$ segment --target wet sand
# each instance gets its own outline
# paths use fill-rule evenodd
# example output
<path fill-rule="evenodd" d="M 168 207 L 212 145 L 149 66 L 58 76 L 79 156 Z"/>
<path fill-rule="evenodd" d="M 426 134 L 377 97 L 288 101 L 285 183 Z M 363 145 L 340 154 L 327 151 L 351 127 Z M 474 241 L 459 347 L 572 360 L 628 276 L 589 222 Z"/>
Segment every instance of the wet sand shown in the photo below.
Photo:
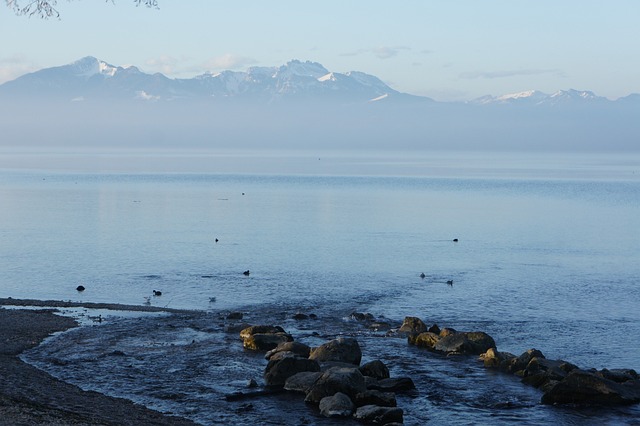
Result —
<path fill-rule="evenodd" d="M 192 421 L 178 417 L 166 415 L 124 399 L 110 397 L 93 391 L 84 391 L 78 387 L 61 381 L 38 369 L 22 361 L 18 356 L 23 352 L 38 345 L 42 340 L 54 333 L 78 326 L 73 318 L 56 315 L 52 309 L 26 310 L 0 308 L 0 379 L 0 425 L 195 425 Z M 69 302 L 42 301 L 24 301 L 13 299 L 0 299 L 0 305 L 70 307 L 61 305 Z M 127 306 L 117 305 L 91 306 L 106 309 L 126 310 Z M 155 309 L 151 307 L 135 307 L 151 311 Z"/>

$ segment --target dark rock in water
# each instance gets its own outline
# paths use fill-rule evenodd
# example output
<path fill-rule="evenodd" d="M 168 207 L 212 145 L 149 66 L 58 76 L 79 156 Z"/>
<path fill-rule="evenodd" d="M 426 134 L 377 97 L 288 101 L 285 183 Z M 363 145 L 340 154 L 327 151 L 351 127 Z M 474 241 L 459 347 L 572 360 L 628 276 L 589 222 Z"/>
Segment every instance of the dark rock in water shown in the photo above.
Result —
<path fill-rule="evenodd" d="M 382 379 L 389 378 L 390 376 L 388 367 L 380 360 L 375 360 L 367 363 L 363 365 L 359 368 L 360 372 L 365 376 L 373 377 L 377 379 Z"/>
<path fill-rule="evenodd" d="M 433 333 L 437 335 L 440 335 L 441 330 L 437 324 L 435 324 L 431 326 L 427 331 Z"/>
<path fill-rule="evenodd" d="M 319 372 L 301 372 L 289 377 L 285 380 L 284 389 L 295 392 L 300 392 L 306 394 L 308 393 L 317 380 L 321 377 L 323 373 Z"/>
<path fill-rule="evenodd" d="M 412 390 L 416 388 L 414 383 L 412 379 L 407 377 L 400 377 L 398 378 L 390 378 L 379 380 L 373 383 L 367 383 L 367 389 L 372 390 L 376 390 L 384 392 L 396 392 Z"/>
<path fill-rule="evenodd" d="M 622 383 L 626 382 L 630 380 L 636 380 L 640 379 L 640 377 L 636 371 L 632 369 L 612 369 L 610 370 L 606 369 L 601 370 L 595 373 L 595 374 L 606 379 L 611 380 L 618 383 Z"/>
<path fill-rule="evenodd" d="M 325 397 L 333 395 L 338 392 L 344 393 L 351 398 L 355 398 L 356 394 L 366 391 L 364 377 L 356 367 L 352 368 L 333 368 L 324 372 L 313 385 L 305 398 L 305 402 L 317 404 Z"/>
<path fill-rule="evenodd" d="M 323 416 L 331 418 L 342 417 L 349 417 L 353 414 L 355 407 L 351 399 L 345 394 L 341 392 L 337 392 L 334 395 L 325 397 L 320 400 L 319 407 L 320 412 Z"/>
<path fill-rule="evenodd" d="M 243 345 L 244 348 L 252 350 L 267 351 L 271 350 L 275 348 L 281 343 L 293 341 L 293 337 L 287 333 L 261 334 L 253 334 L 245 339 L 244 338 Z"/>
<path fill-rule="evenodd" d="M 391 329 L 391 325 L 387 322 L 381 322 L 378 321 L 370 323 L 367 327 L 371 330 L 376 331 L 386 330 L 390 330 Z"/>
<path fill-rule="evenodd" d="M 431 332 L 424 332 L 417 335 L 410 335 L 408 338 L 408 342 L 419 347 L 422 347 L 433 350 L 436 345 L 440 339 L 439 335 Z"/>
<path fill-rule="evenodd" d="M 83 292 L 85 289 L 85 287 L 81 285 L 77 286 L 76 290 L 79 292 Z"/>
<path fill-rule="evenodd" d="M 482 360 L 485 367 L 490 368 L 498 368 L 502 370 L 506 371 L 508 365 L 511 360 L 517 358 L 513 354 L 506 352 L 500 352 L 494 348 L 489 348 L 485 353 L 480 355 L 480 360 Z"/>
<path fill-rule="evenodd" d="M 349 315 L 350 319 L 358 321 L 374 321 L 375 319 L 374 315 L 373 315 L 369 313 L 364 313 L 354 312 Z"/>
<path fill-rule="evenodd" d="M 309 318 L 309 316 L 305 314 L 301 313 L 297 313 L 292 316 L 292 319 L 297 320 L 304 320 Z"/>
<path fill-rule="evenodd" d="M 240 331 L 240 338 L 245 339 L 250 336 L 254 334 L 268 334 L 279 333 L 283 333 L 286 331 L 282 327 L 278 326 L 268 325 L 254 325 L 245 328 Z"/>
<path fill-rule="evenodd" d="M 355 398 L 355 403 L 357 407 L 368 405 L 373 405 L 389 407 L 393 407 L 397 406 L 396 395 L 392 392 L 383 392 L 376 390 L 367 390 L 367 391 L 357 394 Z"/>
<path fill-rule="evenodd" d="M 310 348 L 308 345 L 298 342 L 283 342 L 285 343 L 280 343 L 277 347 L 267 352 L 265 359 L 269 360 L 275 355 L 280 352 L 291 352 L 298 356 L 305 358 L 308 358 L 310 353 Z"/>
<path fill-rule="evenodd" d="M 270 386 L 283 386 L 288 378 L 300 372 L 319 372 L 320 370 L 319 364 L 314 360 L 298 357 L 291 353 L 293 355 L 275 360 L 269 362 L 265 370 L 264 377 L 266 384 Z"/>
<path fill-rule="evenodd" d="M 243 318 L 243 313 L 241 312 L 230 312 L 226 317 L 226 319 L 231 320 L 239 320 Z"/>
<path fill-rule="evenodd" d="M 369 424 L 376 424 L 387 425 L 391 423 L 396 423 L 403 424 L 403 410 L 396 407 L 383 407 L 372 405 L 367 405 L 357 408 L 354 418 L 362 422 Z"/>
<path fill-rule="evenodd" d="M 626 405 L 640 403 L 640 380 L 632 380 L 622 383 L 618 383 L 602 377 L 597 374 L 578 369 L 574 369 L 562 380 L 554 385 L 551 389 L 544 393 L 541 403 L 546 404 L 617 405 Z"/>
<path fill-rule="evenodd" d="M 342 362 L 359 365 L 361 360 L 362 354 L 361 349 L 357 340 L 352 338 L 348 338 L 340 337 L 340 338 L 330 341 L 312 350 L 308 358 L 317 360 L 318 362 L 333 361 Z"/>
<path fill-rule="evenodd" d="M 439 337 L 443 338 L 457 333 L 457 330 L 456 330 L 452 328 L 442 328 L 439 333 Z"/>
<path fill-rule="evenodd" d="M 425 323 L 419 318 L 415 317 L 405 317 L 403 323 L 398 331 L 401 332 L 405 332 L 411 334 L 418 334 L 427 331 L 427 327 Z"/>
<path fill-rule="evenodd" d="M 486 352 L 490 348 L 494 348 L 496 347 L 494 339 L 484 332 L 462 332 L 442 337 L 434 346 L 434 350 L 448 354 L 475 355 L 479 355 Z"/>
<path fill-rule="evenodd" d="M 523 375 L 523 372 L 526 367 L 533 358 L 545 358 L 541 351 L 534 349 L 530 349 L 525 352 L 516 358 L 507 361 L 505 370 L 510 373 L 517 374 L 521 376 Z"/>
<path fill-rule="evenodd" d="M 577 368 L 578 367 L 574 365 L 561 360 L 551 360 L 543 358 L 534 357 L 523 371 L 523 383 L 539 388 L 544 386 L 551 382 L 555 383 L 562 380 L 567 376 L 569 372 Z"/>

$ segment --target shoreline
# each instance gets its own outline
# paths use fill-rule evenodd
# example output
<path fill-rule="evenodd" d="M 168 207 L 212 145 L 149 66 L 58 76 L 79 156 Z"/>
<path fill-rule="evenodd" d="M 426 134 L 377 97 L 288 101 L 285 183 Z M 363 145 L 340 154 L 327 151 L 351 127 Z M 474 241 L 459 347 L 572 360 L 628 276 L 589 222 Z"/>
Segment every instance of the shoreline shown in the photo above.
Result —
<path fill-rule="evenodd" d="M 140 307 L 123 305 L 24 300 L 20 299 L 0 299 L 0 378 L 0 425 L 144 425 L 196 425 L 192 421 L 155 411 L 125 399 L 112 397 L 96 392 L 83 390 L 76 386 L 58 379 L 21 360 L 19 355 L 29 349 L 37 346 L 45 339 L 54 333 L 65 331 L 78 326 L 77 321 L 67 316 L 57 315 L 55 309 L 4 309 L 1 305 L 32 307 L 80 307 L 122 310 L 180 312 L 184 311 L 144 306 Z"/>

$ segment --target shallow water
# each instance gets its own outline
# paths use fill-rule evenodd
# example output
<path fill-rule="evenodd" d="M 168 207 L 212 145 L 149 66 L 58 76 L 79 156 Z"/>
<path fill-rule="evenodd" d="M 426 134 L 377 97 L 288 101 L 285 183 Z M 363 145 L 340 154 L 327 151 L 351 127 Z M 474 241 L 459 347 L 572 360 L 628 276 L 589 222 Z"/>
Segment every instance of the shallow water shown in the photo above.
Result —
<path fill-rule="evenodd" d="M 271 315 L 315 311 L 322 319 L 310 327 L 328 337 L 351 325 L 339 319 L 354 311 L 370 312 L 397 325 L 408 315 L 461 330 L 484 330 L 495 338 L 498 349 L 518 354 L 534 346 L 551 358 L 561 358 L 583 367 L 640 369 L 640 166 L 638 156 L 513 157 L 441 154 L 430 157 L 373 156 L 366 158 L 336 157 L 194 157 L 181 160 L 194 166 L 164 161 L 167 171 L 159 170 L 159 157 L 150 157 L 149 168 L 131 173 L 132 160 L 85 156 L 72 167 L 55 159 L 50 170 L 34 169 L 34 161 L 20 160 L 21 169 L 0 171 L 0 289 L 8 297 L 144 304 L 201 310 L 211 316 L 211 324 L 155 335 L 156 346 L 134 335 L 135 328 L 125 321 L 101 325 L 87 346 L 87 357 L 100 358 L 101 362 L 66 361 L 58 373 L 81 381 L 96 376 L 110 358 L 95 355 L 108 351 L 98 340 L 149 353 L 135 367 L 145 371 L 145 359 L 167 359 L 169 365 L 186 352 L 187 342 L 202 342 L 192 362 L 201 369 L 182 378 L 185 387 L 195 381 L 217 389 L 228 383 L 262 375 L 260 360 L 238 349 L 227 349 L 215 370 L 202 367 L 207 353 L 224 343 L 239 348 L 237 340 L 218 329 L 217 312 L 240 309 L 264 321 Z M 450 362 L 407 346 L 403 339 L 385 339 L 356 330 L 371 358 L 393 359 L 397 373 L 420 377 L 419 394 L 401 402 L 408 422 L 471 423 L 483 421 L 586 423 L 592 414 L 600 420 L 630 422 L 625 413 L 583 413 L 540 406 L 538 393 L 507 377 L 498 377 L 471 362 Z M 152 398 L 162 409 L 194 411 L 193 418 L 213 419 L 201 406 L 208 393 L 181 391 L 187 399 Z M 142 379 L 138 374 L 122 373 L 122 379 L 83 384 L 133 394 Z M 164 380 L 161 373 L 142 373 L 160 391 L 175 380 Z M 230 359 L 243 359 L 220 378 L 214 374 Z M 171 319 L 141 320 L 143 330 Z M 208 159 L 225 175 L 206 168 Z M 495 409 L 506 402 L 519 408 Z M 79 283 L 87 288 L 82 294 L 74 290 Z M 181 350 L 163 352 L 171 343 Z M 117 336 L 134 334 L 127 343 Z M 94 173 L 100 160 L 105 172 Z M 71 332 L 62 339 L 76 339 Z"/>

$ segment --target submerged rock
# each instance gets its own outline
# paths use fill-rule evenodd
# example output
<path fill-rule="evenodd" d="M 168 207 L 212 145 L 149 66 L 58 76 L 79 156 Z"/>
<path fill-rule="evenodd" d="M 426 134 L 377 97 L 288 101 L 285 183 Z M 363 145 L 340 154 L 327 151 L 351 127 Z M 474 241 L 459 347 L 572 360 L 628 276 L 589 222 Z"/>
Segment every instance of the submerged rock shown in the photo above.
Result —
<path fill-rule="evenodd" d="M 396 407 L 383 407 L 372 405 L 368 405 L 357 408 L 354 418 L 362 422 L 370 424 L 379 424 L 383 425 L 391 423 L 403 423 L 403 410 Z"/>
<path fill-rule="evenodd" d="M 384 406 L 389 407 L 393 407 L 397 406 L 397 403 L 395 393 L 391 392 L 384 392 L 372 389 L 368 389 L 367 391 L 357 394 L 355 398 L 355 403 L 357 407 L 368 405 Z"/>
<path fill-rule="evenodd" d="M 486 352 L 488 349 L 496 347 L 494 339 L 484 332 L 460 332 L 443 337 L 433 346 L 434 350 L 448 354 L 475 355 L 479 355 Z"/>
<path fill-rule="evenodd" d="M 416 317 L 412 317 L 406 316 L 401 326 L 398 331 L 410 334 L 419 334 L 423 332 L 427 331 L 428 328 L 424 322 L 420 318 Z"/>
<path fill-rule="evenodd" d="M 282 327 L 278 326 L 268 325 L 254 325 L 245 328 L 240 331 L 240 338 L 244 340 L 248 337 L 254 334 L 268 334 L 281 333 L 285 333 L 285 331 Z"/>
<path fill-rule="evenodd" d="M 323 373 L 319 372 L 300 372 L 291 376 L 287 378 L 284 385 L 284 389 L 289 391 L 296 392 L 300 392 L 306 394 L 308 393 L 317 380 L 321 377 Z"/>
<path fill-rule="evenodd" d="M 289 334 L 285 333 L 275 333 L 273 334 L 254 334 L 244 339 L 243 344 L 244 348 L 252 350 L 258 350 L 267 351 L 271 350 L 275 348 L 280 344 L 285 342 L 289 342 L 293 341 L 293 337 Z"/>
<path fill-rule="evenodd" d="M 291 352 L 299 356 L 304 358 L 308 358 L 310 353 L 310 348 L 308 345 L 298 342 L 291 341 L 293 342 L 286 342 L 278 344 L 275 348 L 271 350 L 266 353 L 265 358 L 268 360 L 278 353 L 283 352 Z"/>
<path fill-rule="evenodd" d="M 629 380 L 623 383 L 618 383 L 612 380 L 607 379 L 595 373 L 577 369 L 574 369 L 562 380 L 557 383 L 546 392 L 544 394 L 541 402 L 544 404 L 572 404 L 591 405 L 595 404 L 602 405 L 626 405 L 640 403 L 640 380 Z"/>
<path fill-rule="evenodd" d="M 365 376 L 373 377 L 377 379 L 384 379 L 390 377 L 389 369 L 382 361 L 378 360 L 374 360 L 367 363 L 363 365 L 359 368 L 360 372 Z"/>

